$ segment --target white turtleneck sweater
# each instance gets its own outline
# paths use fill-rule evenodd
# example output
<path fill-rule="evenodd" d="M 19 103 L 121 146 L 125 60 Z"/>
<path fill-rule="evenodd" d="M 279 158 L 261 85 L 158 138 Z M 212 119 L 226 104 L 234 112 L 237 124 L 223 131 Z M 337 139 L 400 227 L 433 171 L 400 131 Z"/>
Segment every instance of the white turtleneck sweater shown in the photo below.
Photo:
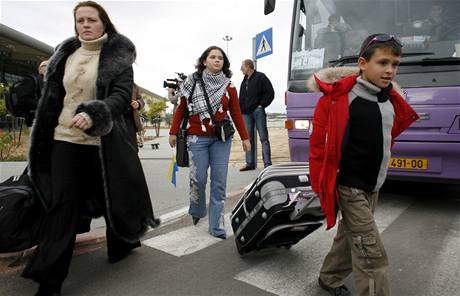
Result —
<path fill-rule="evenodd" d="M 95 40 L 86 41 L 79 38 L 82 46 L 69 56 L 66 62 L 63 83 L 66 94 L 63 101 L 63 108 L 59 117 L 58 126 L 55 128 L 54 139 L 82 145 L 100 145 L 100 138 L 87 135 L 83 130 L 72 126 L 72 119 L 75 115 L 76 110 L 80 103 L 96 99 L 96 82 L 98 74 L 98 69 L 100 53 L 102 46 L 107 40 L 107 33 Z M 91 126 L 91 120 L 85 112 L 81 114 L 88 119 Z"/>

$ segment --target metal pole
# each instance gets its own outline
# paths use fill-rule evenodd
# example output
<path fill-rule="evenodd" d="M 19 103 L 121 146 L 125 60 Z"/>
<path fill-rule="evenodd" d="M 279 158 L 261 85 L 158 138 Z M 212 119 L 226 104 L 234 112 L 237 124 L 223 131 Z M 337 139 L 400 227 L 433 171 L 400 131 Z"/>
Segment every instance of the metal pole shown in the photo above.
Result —
<path fill-rule="evenodd" d="M 227 49 L 226 54 L 229 55 L 229 51 L 228 46 L 229 40 L 230 42 L 233 38 L 231 36 L 227 35 L 222 38 L 225 42 L 226 40 L 226 45 Z"/>
<path fill-rule="evenodd" d="M 253 150 L 253 156 L 255 168 L 257 168 L 257 161 L 258 163 L 257 156 L 257 127 L 255 123 L 254 126 L 254 132 L 253 130 L 254 137 L 253 141 L 254 145 Z M 257 38 L 253 37 L 252 42 L 252 53 L 253 57 L 252 58 L 254 63 L 254 67 L 255 71 L 257 69 L 257 65 L 256 52 L 257 51 L 256 44 L 256 39 Z"/>

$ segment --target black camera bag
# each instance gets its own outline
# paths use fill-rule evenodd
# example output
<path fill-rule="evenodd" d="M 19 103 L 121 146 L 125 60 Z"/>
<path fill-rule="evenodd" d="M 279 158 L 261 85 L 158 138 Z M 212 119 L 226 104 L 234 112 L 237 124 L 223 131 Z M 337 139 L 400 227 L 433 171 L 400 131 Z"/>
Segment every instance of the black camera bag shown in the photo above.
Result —
<path fill-rule="evenodd" d="M 227 118 L 221 121 L 216 121 L 212 113 L 212 110 L 207 92 L 206 91 L 204 82 L 202 78 L 203 77 L 200 77 L 200 81 L 207 106 L 214 128 L 214 134 L 220 141 L 224 142 L 235 133 L 235 130 L 233 124 L 231 120 Z"/>
<path fill-rule="evenodd" d="M 221 141 L 224 142 L 236 132 L 232 123 L 229 119 L 225 119 L 225 120 L 217 122 L 214 123 L 214 133 L 217 138 Z"/>

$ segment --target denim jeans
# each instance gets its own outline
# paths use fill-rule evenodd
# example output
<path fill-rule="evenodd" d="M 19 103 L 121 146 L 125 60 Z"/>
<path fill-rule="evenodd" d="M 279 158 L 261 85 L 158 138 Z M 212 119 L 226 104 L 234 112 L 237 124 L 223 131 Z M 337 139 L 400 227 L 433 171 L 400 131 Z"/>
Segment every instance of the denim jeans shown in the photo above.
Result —
<path fill-rule="evenodd" d="M 262 150 L 264 165 L 264 167 L 270 166 L 272 164 L 271 159 L 271 152 L 270 147 L 269 136 L 267 126 L 266 113 L 263 107 L 257 107 L 253 113 L 249 114 L 243 114 L 243 116 L 249 135 L 251 146 L 251 151 L 246 153 L 246 164 L 250 166 L 254 166 L 257 160 L 254 159 L 254 151 L 255 147 L 254 142 L 254 125 L 257 129 L 260 140 L 262 144 Z"/>
<path fill-rule="evenodd" d="M 187 139 L 190 163 L 190 201 L 189 214 L 195 217 L 202 218 L 206 216 L 206 188 L 208 173 L 208 169 L 210 166 L 210 182 L 209 223 L 209 233 L 214 236 L 225 234 L 224 219 L 224 209 L 226 194 L 226 185 L 231 143 L 231 137 L 225 142 L 220 141 L 215 137 L 189 135 Z"/>

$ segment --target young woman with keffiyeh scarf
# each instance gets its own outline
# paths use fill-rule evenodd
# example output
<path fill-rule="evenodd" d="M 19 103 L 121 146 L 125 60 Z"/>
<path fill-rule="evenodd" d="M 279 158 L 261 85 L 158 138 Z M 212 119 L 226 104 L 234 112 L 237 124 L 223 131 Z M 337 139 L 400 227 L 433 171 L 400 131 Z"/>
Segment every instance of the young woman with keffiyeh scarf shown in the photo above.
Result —
<path fill-rule="evenodd" d="M 190 163 L 190 204 L 189 213 L 192 217 L 195 226 L 200 219 L 206 216 L 206 198 L 205 194 L 206 188 L 208 167 L 211 167 L 211 184 L 209 214 L 209 234 L 222 239 L 226 238 L 224 223 L 224 207 L 226 192 L 227 175 L 231 144 L 231 140 L 225 142 L 218 140 L 213 131 L 212 117 L 215 122 L 227 119 L 229 110 L 232 119 L 243 142 L 243 149 L 246 153 L 251 149 L 248 135 L 240 109 L 237 92 L 230 80 L 232 74 L 229 69 L 230 63 L 224 51 L 220 47 L 212 46 L 203 52 L 196 65 L 197 72 L 186 79 L 181 87 L 181 100 L 174 116 L 170 132 L 169 142 L 171 147 L 175 147 L 179 129 L 187 107 L 189 114 L 187 132 L 188 136 L 187 140 Z M 209 113 L 201 83 L 195 80 L 201 75 L 208 96 L 213 114 Z"/>

